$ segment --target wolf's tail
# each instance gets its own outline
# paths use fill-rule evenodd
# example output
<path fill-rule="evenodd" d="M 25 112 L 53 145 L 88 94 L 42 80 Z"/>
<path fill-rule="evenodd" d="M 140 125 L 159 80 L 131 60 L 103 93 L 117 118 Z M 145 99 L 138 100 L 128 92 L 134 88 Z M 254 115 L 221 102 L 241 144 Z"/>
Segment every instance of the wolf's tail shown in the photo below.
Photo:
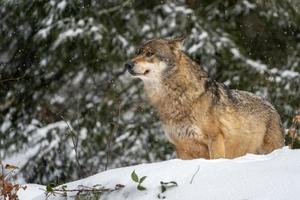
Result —
<path fill-rule="evenodd" d="M 287 145 L 292 149 L 299 149 L 300 147 L 300 114 L 298 114 L 293 117 L 293 119 L 292 124 L 288 130 L 286 135 L 285 137 L 286 141 L 286 145 Z"/>

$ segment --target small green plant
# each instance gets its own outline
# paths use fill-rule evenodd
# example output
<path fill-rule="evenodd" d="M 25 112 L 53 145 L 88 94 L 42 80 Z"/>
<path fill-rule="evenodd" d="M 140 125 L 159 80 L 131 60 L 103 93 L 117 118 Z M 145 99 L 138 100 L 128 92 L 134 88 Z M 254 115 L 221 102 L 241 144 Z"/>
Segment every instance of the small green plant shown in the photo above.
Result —
<path fill-rule="evenodd" d="M 55 196 L 55 189 L 56 185 L 53 183 L 49 183 L 46 185 L 45 196 L 46 194 L 46 199 L 48 199 L 51 195 Z"/>
<path fill-rule="evenodd" d="M 158 198 L 161 199 L 165 199 L 166 197 L 166 196 L 162 194 L 167 191 L 167 189 L 178 186 L 177 182 L 174 181 L 166 182 L 161 181 L 160 184 L 161 193 L 158 194 Z"/>
<path fill-rule="evenodd" d="M 142 176 L 144 177 L 139 178 L 135 171 L 135 169 L 131 174 L 131 179 L 138 184 L 137 186 L 137 190 L 144 191 L 142 190 L 146 190 L 147 189 L 143 186 L 142 185 L 143 181 L 145 180 L 147 176 Z"/>

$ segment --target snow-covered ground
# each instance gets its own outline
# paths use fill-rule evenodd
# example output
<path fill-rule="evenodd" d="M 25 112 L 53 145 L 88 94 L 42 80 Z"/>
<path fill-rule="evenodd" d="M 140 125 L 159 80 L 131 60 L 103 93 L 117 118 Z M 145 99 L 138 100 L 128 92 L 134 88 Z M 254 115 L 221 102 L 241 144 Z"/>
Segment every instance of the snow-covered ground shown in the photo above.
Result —
<path fill-rule="evenodd" d="M 230 200 L 262 199 L 279 200 L 284 200 L 299 199 L 300 185 L 300 150 L 291 150 L 285 148 L 275 151 L 268 155 L 257 155 L 249 154 L 245 156 L 231 160 L 226 159 L 208 160 L 203 159 L 191 160 L 181 160 L 177 159 L 161 162 L 148 164 L 144 164 L 116 169 L 106 171 L 84 179 L 73 182 L 67 183 L 67 189 L 76 189 L 79 185 L 90 186 L 100 184 L 109 188 L 114 188 L 116 184 L 121 184 L 125 186 L 124 188 L 101 196 L 101 199 L 123 200 L 123 199 L 136 200 L 149 200 L 158 199 L 158 193 L 163 198 L 173 200 L 209 200 L 213 199 Z M 30 200 L 28 199 L 40 200 L 45 199 L 45 193 L 40 189 L 45 189 L 45 186 L 29 184 L 27 190 L 19 192 L 20 200 Z M 131 174 L 134 170 L 139 177 L 148 176 L 142 184 L 147 190 L 141 191 L 136 189 L 137 184 L 131 179 Z M 178 184 L 178 186 L 170 188 L 165 192 L 160 194 L 161 190 L 161 181 L 165 182 L 174 181 Z M 48 199 L 66 199 L 57 195 Z"/>

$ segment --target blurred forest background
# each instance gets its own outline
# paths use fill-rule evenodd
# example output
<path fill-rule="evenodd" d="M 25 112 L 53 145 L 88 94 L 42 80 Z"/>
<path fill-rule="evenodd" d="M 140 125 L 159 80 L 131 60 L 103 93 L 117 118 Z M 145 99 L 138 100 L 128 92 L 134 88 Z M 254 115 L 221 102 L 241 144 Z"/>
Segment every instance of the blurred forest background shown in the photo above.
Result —
<path fill-rule="evenodd" d="M 51 182 L 61 183 L 87 176 L 106 169 L 146 162 L 151 162 L 175 158 L 172 147 L 167 141 L 161 129 L 157 116 L 145 100 L 141 81 L 133 80 L 124 70 L 124 64 L 133 54 L 134 48 L 142 42 L 155 37 L 172 38 L 186 34 L 187 38 L 184 47 L 186 53 L 204 66 L 211 76 L 233 88 L 250 91 L 266 98 L 278 109 L 286 128 L 290 125 L 292 117 L 300 106 L 300 1 L 290 0 L 279 1 L 275 0 L 240 1 L 228 0 L 189 0 L 169 1 L 153 0 L 149 1 L 129 0 L 88 0 L 84 1 L 70 0 L 33 1 L 29 0 L 0 0 L 0 159 L 18 165 L 21 169 L 19 177 L 22 181 L 44 184 Z"/>

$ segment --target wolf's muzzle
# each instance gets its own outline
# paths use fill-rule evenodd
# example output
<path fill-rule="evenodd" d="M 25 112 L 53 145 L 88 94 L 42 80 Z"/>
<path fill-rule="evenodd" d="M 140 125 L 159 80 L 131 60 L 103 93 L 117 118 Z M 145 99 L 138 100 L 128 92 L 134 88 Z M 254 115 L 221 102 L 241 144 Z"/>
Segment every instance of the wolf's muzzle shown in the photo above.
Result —
<path fill-rule="evenodd" d="M 130 61 L 129 61 L 125 64 L 125 68 L 128 70 L 132 70 L 134 66 L 134 62 Z"/>
<path fill-rule="evenodd" d="M 134 67 L 134 62 L 130 61 L 128 61 L 125 65 L 125 67 L 128 71 L 130 74 L 135 75 L 136 75 L 136 74 L 133 69 Z"/>

